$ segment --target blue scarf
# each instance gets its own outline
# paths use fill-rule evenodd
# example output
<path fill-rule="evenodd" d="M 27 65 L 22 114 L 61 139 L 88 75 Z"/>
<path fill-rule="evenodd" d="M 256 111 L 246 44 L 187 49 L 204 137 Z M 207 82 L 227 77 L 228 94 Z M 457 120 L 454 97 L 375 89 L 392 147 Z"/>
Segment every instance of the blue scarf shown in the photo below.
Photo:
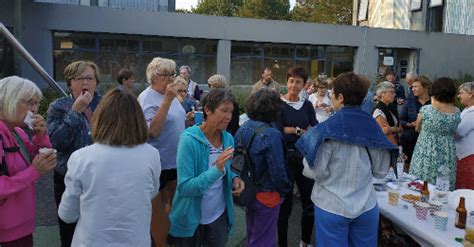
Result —
<path fill-rule="evenodd" d="M 378 148 L 390 150 L 391 155 L 391 166 L 395 166 L 398 153 L 397 147 L 389 141 L 382 131 L 380 127 L 369 113 L 363 112 L 359 106 L 347 106 L 343 108 L 327 120 L 310 129 L 296 142 L 295 146 L 305 157 L 310 167 L 314 166 L 314 162 L 318 151 L 323 141 L 330 139 L 339 141 L 350 144 L 364 146 L 368 148 Z"/>

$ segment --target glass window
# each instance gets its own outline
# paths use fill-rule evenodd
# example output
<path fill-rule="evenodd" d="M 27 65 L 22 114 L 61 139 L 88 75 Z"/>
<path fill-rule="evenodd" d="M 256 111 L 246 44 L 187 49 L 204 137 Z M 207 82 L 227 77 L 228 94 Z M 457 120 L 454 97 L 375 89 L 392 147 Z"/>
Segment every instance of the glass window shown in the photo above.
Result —
<path fill-rule="evenodd" d="M 335 47 L 331 46 L 326 48 L 326 69 L 325 67 L 326 74 L 331 77 L 335 77 L 344 72 L 354 71 L 353 70 L 354 52 L 354 48 L 348 47 Z"/>
<path fill-rule="evenodd" d="M 140 80 L 143 79 L 139 76 L 137 68 L 137 64 L 139 64 L 139 57 L 137 54 L 127 53 L 120 53 L 104 52 L 100 52 L 99 55 L 99 61 L 98 65 L 101 73 L 101 81 L 110 82 L 116 82 L 118 75 L 119 71 L 123 68 L 129 69 L 138 75 L 138 79 Z"/>
<path fill-rule="evenodd" d="M 415 11 L 413 12 L 412 13 L 412 19 L 411 30 L 418 31 L 424 31 L 424 23 L 422 17 L 422 11 Z"/>
<path fill-rule="evenodd" d="M 232 55 L 251 56 L 261 56 L 262 54 L 262 48 L 261 44 L 255 43 L 232 42 L 231 53 Z"/>
<path fill-rule="evenodd" d="M 269 44 L 264 44 L 264 56 L 267 57 L 289 57 L 293 58 L 294 56 L 294 49 L 295 47 L 291 45 L 287 45 Z"/>
<path fill-rule="evenodd" d="M 63 75 L 65 67 L 71 63 L 78 60 L 87 60 L 91 61 L 96 62 L 96 52 L 80 51 L 55 50 L 54 53 L 54 71 L 55 79 L 59 81 L 64 81 L 64 77 Z"/>
<path fill-rule="evenodd" d="M 262 61 L 260 58 L 252 57 L 232 57 L 231 62 L 231 75 L 230 84 L 242 84 L 253 85 L 256 81 L 260 79 L 262 68 Z"/>
<path fill-rule="evenodd" d="M 2 78 L 10 76 L 16 74 L 15 72 L 14 65 L 14 55 L 13 48 L 7 40 L 2 36 L 0 36 L 0 78 Z M 12 32 L 12 28 L 7 28 L 11 30 Z"/>
<path fill-rule="evenodd" d="M 268 67 L 272 69 L 272 71 L 273 79 L 283 85 L 285 85 L 287 80 L 286 79 L 288 70 L 292 67 L 294 66 L 294 60 L 284 59 L 264 59 L 264 67 Z"/>
<path fill-rule="evenodd" d="M 57 49 L 94 49 L 96 48 L 95 39 L 94 35 L 86 33 L 72 33 L 60 32 L 56 32 L 55 35 L 54 44 L 54 48 Z"/>
<path fill-rule="evenodd" d="M 102 50 L 110 50 L 116 52 L 138 52 L 139 50 L 139 42 L 138 40 L 128 39 L 124 36 L 108 35 L 104 35 L 99 38 L 99 49 Z"/>

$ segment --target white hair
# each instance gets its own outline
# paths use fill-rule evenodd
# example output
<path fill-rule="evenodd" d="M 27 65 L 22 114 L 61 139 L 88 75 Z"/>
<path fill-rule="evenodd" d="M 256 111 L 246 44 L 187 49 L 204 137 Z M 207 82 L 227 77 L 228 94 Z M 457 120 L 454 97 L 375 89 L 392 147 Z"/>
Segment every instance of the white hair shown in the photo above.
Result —
<path fill-rule="evenodd" d="M 384 81 L 380 83 L 377 88 L 376 94 L 380 97 L 382 93 L 386 92 L 390 90 L 394 90 L 395 88 L 394 84 L 388 81 Z"/>
<path fill-rule="evenodd" d="M 188 70 L 186 71 L 190 74 L 192 74 L 192 70 L 190 66 L 186 65 L 184 65 L 180 67 L 179 70 L 179 71 L 184 70 Z"/>
<path fill-rule="evenodd" d="M 409 72 L 406 74 L 406 78 L 405 79 L 407 80 L 414 79 L 419 76 L 417 74 L 416 72 Z"/>
<path fill-rule="evenodd" d="M 214 87 L 217 88 L 226 88 L 227 85 L 227 81 L 225 76 L 218 74 L 216 74 L 209 77 L 208 82 L 209 85 Z"/>
<path fill-rule="evenodd" d="M 0 119 L 10 123 L 12 123 L 16 120 L 17 110 L 17 106 L 20 100 L 28 101 L 36 96 L 40 101 L 42 97 L 42 93 L 40 89 L 32 81 L 16 76 L 11 76 L 0 80 Z"/>
<path fill-rule="evenodd" d="M 159 57 L 155 57 L 148 65 L 146 71 L 147 80 L 149 84 L 151 84 L 154 78 L 159 74 L 165 73 L 168 72 L 175 73 L 176 65 L 175 61 L 168 59 Z"/>

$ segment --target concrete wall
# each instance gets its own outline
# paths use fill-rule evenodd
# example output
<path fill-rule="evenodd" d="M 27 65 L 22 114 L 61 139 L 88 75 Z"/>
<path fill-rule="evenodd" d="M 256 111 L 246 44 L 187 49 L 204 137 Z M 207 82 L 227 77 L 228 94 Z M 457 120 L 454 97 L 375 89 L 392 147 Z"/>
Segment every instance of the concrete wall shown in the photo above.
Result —
<path fill-rule="evenodd" d="M 214 39 L 219 40 L 217 72 L 228 76 L 230 71 L 230 53 L 231 41 L 246 41 L 303 44 L 352 46 L 357 48 L 354 64 L 356 72 L 370 75 L 377 73 L 378 52 L 377 47 L 406 48 L 420 49 L 419 73 L 431 76 L 438 76 L 442 75 L 456 77 L 463 73 L 474 74 L 474 67 L 471 63 L 474 59 L 474 36 L 407 31 L 361 27 L 303 23 L 280 21 L 209 16 L 168 12 L 151 12 L 93 7 L 38 3 L 23 0 L 23 44 L 49 73 L 53 73 L 53 53 L 52 30 L 63 31 L 98 32 L 199 38 Z M 13 24 L 13 4 L 8 0 L 0 0 L 0 21 L 9 24 Z M 27 64 L 23 64 L 22 71 L 23 76 L 33 79 L 39 79 Z"/>

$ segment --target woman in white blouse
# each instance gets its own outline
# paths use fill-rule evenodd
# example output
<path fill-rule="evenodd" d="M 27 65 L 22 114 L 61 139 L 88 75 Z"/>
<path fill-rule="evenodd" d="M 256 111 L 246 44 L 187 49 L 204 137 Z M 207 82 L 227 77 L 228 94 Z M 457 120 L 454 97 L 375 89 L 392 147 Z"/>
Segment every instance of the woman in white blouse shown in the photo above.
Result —
<path fill-rule="evenodd" d="M 474 179 L 472 179 L 474 175 L 474 82 L 468 82 L 461 85 L 459 88 L 458 96 L 461 103 L 465 107 L 461 114 L 461 121 L 457 129 L 455 138 L 456 142 L 457 170 L 456 181 L 456 189 L 474 189 Z"/>
<path fill-rule="evenodd" d="M 141 108 L 134 96 L 127 92 L 118 89 L 114 89 L 105 95 L 94 114 L 92 128 L 93 145 L 78 150 L 73 153 L 68 161 L 68 170 L 65 177 L 66 190 L 63 195 L 58 211 L 59 217 L 67 223 L 78 222 L 72 242 L 72 246 L 151 246 L 150 230 L 152 201 L 159 189 L 161 167 L 159 151 L 146 143 L 148 136 L 148 128 Z"/>
<path fill-rule="evenodd" d="M 320 123 L 328 119 L 330 115 L 333 110 L 331 103 L 331 99 L 329 98 L 328 89 L 328 84 L 326 80 L 319 78 L 317 78 L 314 83 L 314 87 L 316 90 L 308 99 L 312 104 L 315 110 L 316 114 L 316 118 L 318 121 Z"/>

